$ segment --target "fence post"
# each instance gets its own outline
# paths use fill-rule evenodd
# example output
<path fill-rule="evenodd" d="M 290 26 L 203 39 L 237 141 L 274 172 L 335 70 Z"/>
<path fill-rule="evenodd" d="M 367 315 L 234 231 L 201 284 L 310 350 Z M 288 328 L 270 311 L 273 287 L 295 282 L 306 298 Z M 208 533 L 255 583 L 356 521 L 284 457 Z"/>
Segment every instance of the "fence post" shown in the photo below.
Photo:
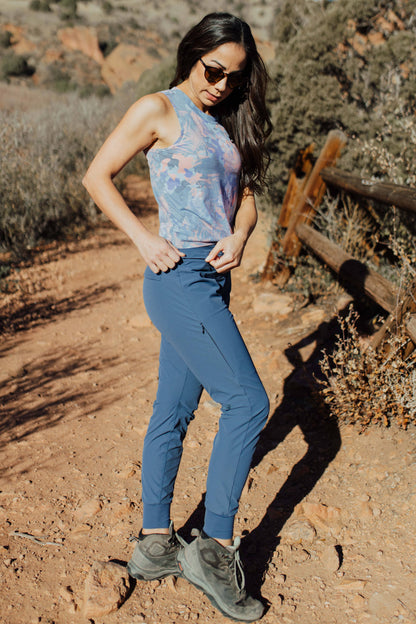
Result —
<path fill-rule="evenodd" d="M 334 164 L 347 141 L 345 134 L 338 130 L 332 130 L 329 133 L 325 144 L 309 176 L 304 188 L 297 201 L 291 216 L 288 227 L 282 242 L 283 252 L 288 256 L 296 256 L 300 254 L 301 244 L 296 234 L 296 226 L 301 223 L 312 220 L 313 217 L 325 191 L 326 185 L 320 176 L 321 170 Z"/>
<path fill-rule="evenodd" d="M 288 185 L 285 195 L 277 224 L 280 227 L 287 228 L 290 218 L 299 196 L 302 192 L 313 167 L 312 162 L 312 156 L 315 144 L 313 143 L 304 149 L 299 151 L 297 156 L 295 165 L 290 174 Z M 277 276 L 278 280 L 283 285 L 290 276 L 290 269 L 283 264 L 276 267 L 280 243 L 277 239 L 277 231 L 275 237 L 271 244 L 266 261 L 261 277 L 261 281 L 269 281 Z"/>

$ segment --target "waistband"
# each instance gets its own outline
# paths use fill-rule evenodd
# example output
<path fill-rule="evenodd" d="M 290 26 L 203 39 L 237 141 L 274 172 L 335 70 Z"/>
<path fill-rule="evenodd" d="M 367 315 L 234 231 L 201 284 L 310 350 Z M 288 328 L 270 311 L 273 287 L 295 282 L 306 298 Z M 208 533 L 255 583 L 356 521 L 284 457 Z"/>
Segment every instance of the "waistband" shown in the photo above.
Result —
<path fill-rule="evenodd" d="M 209 253 L 215 246 L 216 242 L 212 244 L 204 245 L 204 246 L 184 248 L 179 248 L 179 251 L 183 252 L 186 256 L 182 259 L 186 262 L 186 258 L 205 259 Z"/>

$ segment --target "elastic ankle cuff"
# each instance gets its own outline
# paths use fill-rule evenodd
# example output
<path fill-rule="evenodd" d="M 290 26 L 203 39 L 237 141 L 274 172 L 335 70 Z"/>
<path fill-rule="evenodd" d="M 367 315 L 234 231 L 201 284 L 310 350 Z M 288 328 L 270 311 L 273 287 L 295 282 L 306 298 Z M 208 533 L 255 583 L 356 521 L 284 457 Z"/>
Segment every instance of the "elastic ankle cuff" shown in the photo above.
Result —
<path fill-rule="evenodd" d="M 170 504 L 143 504 L 143 529 L 169 528 L 170 524 Z"/>
<path fill-rule="evenodd" d="M 228 517 L 221 516 L 207 510 L 206 510 L 203 530 L 206 535 L 213 538 L 222 539 L 232 539 L 233 535 L 234 520 L 234 516 Z"/>

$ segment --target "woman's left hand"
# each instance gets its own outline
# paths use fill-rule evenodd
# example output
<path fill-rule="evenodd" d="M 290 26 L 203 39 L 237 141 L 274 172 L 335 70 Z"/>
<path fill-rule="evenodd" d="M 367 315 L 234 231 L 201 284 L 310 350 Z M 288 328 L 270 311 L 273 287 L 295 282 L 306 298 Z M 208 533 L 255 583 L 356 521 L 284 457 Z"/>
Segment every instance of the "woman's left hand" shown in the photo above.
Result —
<path fill-rule="evenodd" d="M 204 260 L 216 269 L 218 273 L 223 273 L 239 266 L 240 265 L 247 238 L 238 232 L 237 232 L 219 241 Z"/>

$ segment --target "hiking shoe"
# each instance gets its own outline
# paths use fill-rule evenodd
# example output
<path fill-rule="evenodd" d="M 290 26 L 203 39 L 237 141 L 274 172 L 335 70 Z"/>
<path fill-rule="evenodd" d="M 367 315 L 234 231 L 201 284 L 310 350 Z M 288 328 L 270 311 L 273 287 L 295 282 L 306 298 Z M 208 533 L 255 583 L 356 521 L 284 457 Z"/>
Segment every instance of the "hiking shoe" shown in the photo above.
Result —
<path fill-rule="evenodd" d="M 204 592 L 214 606 L 225 616 L 231 619 L 242 622 L 252 622 L 260 619 L 264 611 L 264 607 L 262 603 L 248 595 L 245 589 L 245 580 L 238 550 L 240 543 L 240 537 L 235 538 L 232 546 L 222 546 L 214 539 L 209 537 L 202 531 L 197 538 L 178 552 L 178 561 L 182 576 L 196 587 Z"/>
<path fill-rule="evenodd" d="M 139 536 L 130 538 L 130 541 L 137 541 L 133 554 L 127 565 L 127 569 L 130 576 L 140 580 L 154 580 L 161 579 L 170 575 L 180 575 L 177 560 L 177 555 L 179 551 L 186 542 L 174 532 L 172 522 L 169 528 L 169 534 L 155 534 L 143 535 L 141 530 Z"/>

